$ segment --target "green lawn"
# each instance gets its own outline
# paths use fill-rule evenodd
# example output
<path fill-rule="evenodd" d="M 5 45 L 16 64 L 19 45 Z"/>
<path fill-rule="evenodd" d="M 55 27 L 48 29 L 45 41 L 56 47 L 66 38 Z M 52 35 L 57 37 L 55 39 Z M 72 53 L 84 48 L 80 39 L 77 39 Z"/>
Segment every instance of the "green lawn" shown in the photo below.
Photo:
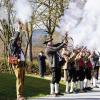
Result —
<path fill-rule="evenodd" d="M 34 76 L 26 76 L 25 79 L 25 90 L 24 88 L 25 94 L 24 92 L 25 96 L 26 97 L 36 97 L 45 96 L 49 94 L 49 85 L 50 81 L 49 80 L 40 78 L 33 75 Z M 0 100 L 15 100 L 16 98 L 16 89 L 15 82 L 16 80 L 14 75 L 7 74 L 3 73 L 5 74 L 0 74 Z M 64 92 L 65 86 L 66 85 L 61 84 L 61 87 L 60 85 L 61 92 Z"/>

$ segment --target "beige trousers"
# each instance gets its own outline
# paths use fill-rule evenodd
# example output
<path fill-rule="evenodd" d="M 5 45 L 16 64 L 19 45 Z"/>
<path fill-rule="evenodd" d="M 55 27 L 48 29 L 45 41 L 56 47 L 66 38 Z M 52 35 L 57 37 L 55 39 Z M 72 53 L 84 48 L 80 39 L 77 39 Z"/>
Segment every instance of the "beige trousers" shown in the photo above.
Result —
<path fill-rule="evenodd" d="M 21 95 L 23 96 L 24 90 L 24 84 L 25 72 L 25 68 L 23 67 L 15 67 L 14 65 L 14 70 L 16 78 L 16 88 L 17 98 L 20 94 Z"/>

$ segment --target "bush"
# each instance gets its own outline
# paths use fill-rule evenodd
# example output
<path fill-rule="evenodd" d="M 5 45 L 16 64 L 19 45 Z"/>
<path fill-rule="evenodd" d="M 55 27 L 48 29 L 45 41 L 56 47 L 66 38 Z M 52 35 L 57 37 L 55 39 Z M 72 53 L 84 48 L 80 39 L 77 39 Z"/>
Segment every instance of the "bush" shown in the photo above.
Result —
<path fill-rule="evenodd" d="M 27 62 L 27 70 L 26 68 L 27 72 L 28 73 L 33 73 L 37 75 L 39 74 L 39 68 L 38 59 L 36 58 L 32 60 L 34 61 L 31 63 Z M 48 66 L 48 64 L 46 64 L 46 73 L 44 74 L 49 75 L 50 74 L 50 70 Z"/>
<path fill-rule="evenodd" d="M 0 61 L 0 72 L 4 73 L 7 72 L 12 72 L 12 69 L 10 65 L 8 65 L 8 63 L 6 59 L 4 59 Z"/>
<path fill-rule="evenodd" d="M 33 73 L 37 75 L 39 74 L 39 68 L 38 59 L 36 58 L 34 58 L 32 63 L 27 62 L 27 70 L 26 68 L 27 73 L 31 73 L 29 74 Z M 50 75 L 50 69 L 48 63 L 48 61 L 46 61 L 46 73 L 44 74 L 49 75 Z M 61 71 L 63 77 L 63 68 Z"/>

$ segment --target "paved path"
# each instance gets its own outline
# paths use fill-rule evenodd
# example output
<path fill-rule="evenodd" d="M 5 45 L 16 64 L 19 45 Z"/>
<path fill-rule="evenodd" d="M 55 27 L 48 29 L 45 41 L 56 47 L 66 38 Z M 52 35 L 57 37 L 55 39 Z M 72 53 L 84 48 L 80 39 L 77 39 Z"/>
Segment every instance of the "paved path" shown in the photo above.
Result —
<path fill-rule="evenodd" d="M 34 98 L 35 99 L 31 98 L 26 99 L 29 100 L 100 100 L 100 88 L 96 88 L 92 89 L 92 91 L 84 93 L 72 94 L 65 94 L 62 96 L 57 97 L 51 96 L 50 95 L 46 97 Z M 100 87 L 100 80 L 99 80 L 97 85 Z"/>

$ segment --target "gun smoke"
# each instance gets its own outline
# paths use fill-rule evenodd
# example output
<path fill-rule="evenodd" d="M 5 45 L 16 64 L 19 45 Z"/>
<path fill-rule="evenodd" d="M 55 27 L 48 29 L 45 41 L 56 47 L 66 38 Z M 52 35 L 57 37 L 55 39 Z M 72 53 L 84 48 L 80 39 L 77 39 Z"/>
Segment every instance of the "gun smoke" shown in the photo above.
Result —
<path fill-rule="evenodd" d="M 95 49 L 100 50 L 100 44 L 99 46 L 100 38 L 100 9 L 99 11 L 100 7 L 100 0 L 71 0 L 69 4 L 69 5 L 68 9 L 65 10 L 64 15 L 61 19 L 61 21 L 59 25 L 60 27 L 61 28 L 56 30 L 63 34 L 67 31 L 69 34 L 74 40 L 74 46 L 80 45 L 78 46 L 84 45 L 82 46 L 87 46 L 87 48 L 93 50 Z"/>
<path fill-rule="evenodd" d="M 27 22 L 31 20 L 32 12 L 33 12 L 30 2 L 27 0 L 16 0 L 15 5 L 14 3 L 14 7 L 16 12 L 16 18 L 23 22 L 23 23 Z"/>

